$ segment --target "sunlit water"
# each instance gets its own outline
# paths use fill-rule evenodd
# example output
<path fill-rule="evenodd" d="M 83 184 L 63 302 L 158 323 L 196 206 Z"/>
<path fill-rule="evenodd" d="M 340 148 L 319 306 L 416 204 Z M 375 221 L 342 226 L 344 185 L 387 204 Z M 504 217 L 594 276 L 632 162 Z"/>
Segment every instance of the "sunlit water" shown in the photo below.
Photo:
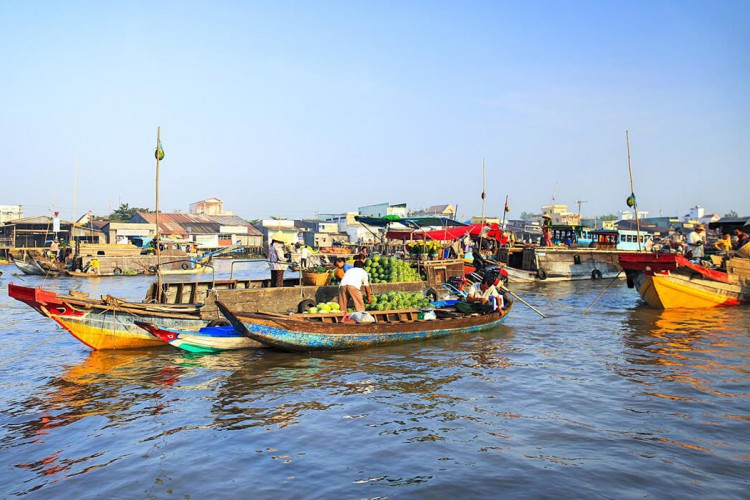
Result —
<path fill-rule="evenodd" d="M 7 297 L 7 282 L 41 285 L 43 278 L 11 276 L 15 269 L 4 265 L 0 285 L 2 358 L 0 368 L 0 495 L 76 497 L 273 498 L 581 498 L 682 498 L 695 495 L 719 498 L 750 498 L 750 340 L 750 309 L 738 308 L 697 311 L 660 311 L 644 308 L 623 280 L 613 285 L 584 317 L 580 314 L 608 286 L 608 280 L 516 286 L 517 293 L 549 316 L 545 320 L 518 302 L 504 324 L 492 331 L 350 353 L 300 355 L 263 350 L 192 356 L 169 348 L 123 352 L 93 352 L 24 305 Z M 94 280 L 46 279 L 45 286 L 57 290 L 79 289 L 96 296 L 105 293 L 140 300 L 151 280 L 144 277 Z M 229 267 L 222 262 L 218 274 L 225 276 Z"/>

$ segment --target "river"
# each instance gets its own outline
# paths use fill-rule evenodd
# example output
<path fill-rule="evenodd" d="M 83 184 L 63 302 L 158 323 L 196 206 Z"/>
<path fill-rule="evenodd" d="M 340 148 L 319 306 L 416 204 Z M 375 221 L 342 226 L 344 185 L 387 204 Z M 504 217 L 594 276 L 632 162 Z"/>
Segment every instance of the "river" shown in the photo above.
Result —
<path fill-rule="evenodd" d="M 581 313 L 609 284 L 608 280 L 518 285 L 513 290 L 548 316 L 545 320 L 518 302 L 502 326 L 487 332 L 353 352 L 318 355 L 287 354 L 266 349 L 194 356 L 170 348 L 94 353 L 27 306 L 6 296 L 9 281 L 64 291 L 71 289 L 141 300 L 151 278 L 49 279 L 13 276 L 15 267 L 3 266 L 0 281 L 0 389 L 0 495 L 4 497 L 227 498 L 680 498 L 699 495 L 721 499 L 750 497 L 750 318 L 747 307 L 693 311 L 662 311 L 646 308 L 622 279 L 611 286 L 584 317 Z M 227 275 L 228 263 L 222 262 L 217 273 Z"/>

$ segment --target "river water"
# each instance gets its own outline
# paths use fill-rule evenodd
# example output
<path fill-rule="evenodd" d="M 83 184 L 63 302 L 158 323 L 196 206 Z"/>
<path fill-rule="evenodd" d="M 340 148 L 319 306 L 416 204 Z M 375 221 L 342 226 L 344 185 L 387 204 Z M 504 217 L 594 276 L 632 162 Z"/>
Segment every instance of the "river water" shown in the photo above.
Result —
<path fill-rule="evenodd" d="M 515 292 L 549 316 L 545 320 L 518 302 L 502 326 L 488 332 L 346 353 L 303 355 L 260 350 L 194 356 L 169 348 L 122 352 L 93 352 L 37 313 L 6 295 L 8 281 L 63 291 L 73 289 L 140 300 L 151 280 L 146 278 L 79 280 L 11 276 L 15 268 L 4 266 L 0 284 L 0 338 L 0 496 L 5 497 L 220 498 L 224 497 L 281 498 L 682 498 L 697 495 L 726 499 L 750 497 L 750 317 L 747 307 L 696 311 L 660 311 L 646 308 L 622 280 L 612 285 L 584 317 L 581 313 L 609 285 L 605 280 L 515 286 Z"/>

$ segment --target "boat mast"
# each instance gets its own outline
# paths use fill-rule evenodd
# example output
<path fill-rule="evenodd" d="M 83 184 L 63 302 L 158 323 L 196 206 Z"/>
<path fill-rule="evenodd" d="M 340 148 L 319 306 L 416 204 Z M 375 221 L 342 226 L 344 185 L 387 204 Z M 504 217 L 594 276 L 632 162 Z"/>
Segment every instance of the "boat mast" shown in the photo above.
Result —
<path fill-rule="evenodd" d="M 508 208 L 509 195 L 506 194 L 506 198 L 504 207 L 503 208 L 503 216 L 501 228 L 504 233 L 505 231 L 505 227 L 506 213 L 509 211 Z"/>
<path fill-rule="evenodd" d="M 78 155 L 76 155 L 74 165 L 74 172 L 73 195 L 73 205 L 72 222 L 70 240 L 67 244 L 72 245 L 73 262 L 72 266 L 74 267 L 75 260 L 78 255 L 76 243 L 76 237 L 75 233 L 76 223 L 77 187 L 78 159 Z M 65 253 L 62 254 L 64 257 Z M 75 271 L 75 268 L 72 269 Z"/>
<path fill-rule="evenodd" d="M 485 160 L 483 156 L 483 177 L 481 199 L 482 197 L 481 222 L 481 226 L 479 242 L 478 255 L 481 255 L 482 243 L 484 238 L 485 218 L 485 210 L 486 188 L 486 175 Z"/>
<path fill-rule="evenodd" d="M 631 190 L 631 195 L 633 198 L 633 209 L 634 207 L 636 225 L 638 246 L 638 250 L 641 251 L 641 242 L 638 211 L 637 200 L 634 194 L 634 187 L 632 170 L 630 149 L 629 140 L 629 133 L 627 129 L 626 131 L 627 152 L 628 158 L 628 164 L 630 180 Z"/>
<path fill-rule="evenodd" d="M 156 273 L 157 275 L 157 284 L 156 299 L 157 303 L 161 303 L 162 287 L 162 279 L 160 265 L 161 261 L 160 256 L 160 241 L 159 218 L 159 171 L 160 159 L 163 158 L 163 153 L 160 141 L 160 125 L 157 128 L 157 141 L 155 154 L 156 162 L 156 173 L 155 208 L 155 222 L 156 226 L 155 235 L 155 252 L 157 259 Z"/>

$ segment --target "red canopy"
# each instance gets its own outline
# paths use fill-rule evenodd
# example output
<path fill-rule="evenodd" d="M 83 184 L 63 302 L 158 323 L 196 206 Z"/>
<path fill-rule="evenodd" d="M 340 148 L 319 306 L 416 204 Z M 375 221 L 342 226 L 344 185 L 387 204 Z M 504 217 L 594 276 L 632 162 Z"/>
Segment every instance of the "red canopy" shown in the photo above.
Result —
<path fill-rule="evenodd" d="M 429 231 L 419 230 L 412 231 L 404 230 L 389 230 L 386 234 L 387 238 L 391 239 L 412 240 L 424 240 L 449 241 L 461 238 L 467 233 L 474 237 L 479 237 L 482 232 L 483 227 L 489 227 L 489 232 L 485 237 L 489 239 L 501 240 L 503 234 L 497 223 L 486 224 L 473 224 L 465 226 L 454 227 Z"/>

